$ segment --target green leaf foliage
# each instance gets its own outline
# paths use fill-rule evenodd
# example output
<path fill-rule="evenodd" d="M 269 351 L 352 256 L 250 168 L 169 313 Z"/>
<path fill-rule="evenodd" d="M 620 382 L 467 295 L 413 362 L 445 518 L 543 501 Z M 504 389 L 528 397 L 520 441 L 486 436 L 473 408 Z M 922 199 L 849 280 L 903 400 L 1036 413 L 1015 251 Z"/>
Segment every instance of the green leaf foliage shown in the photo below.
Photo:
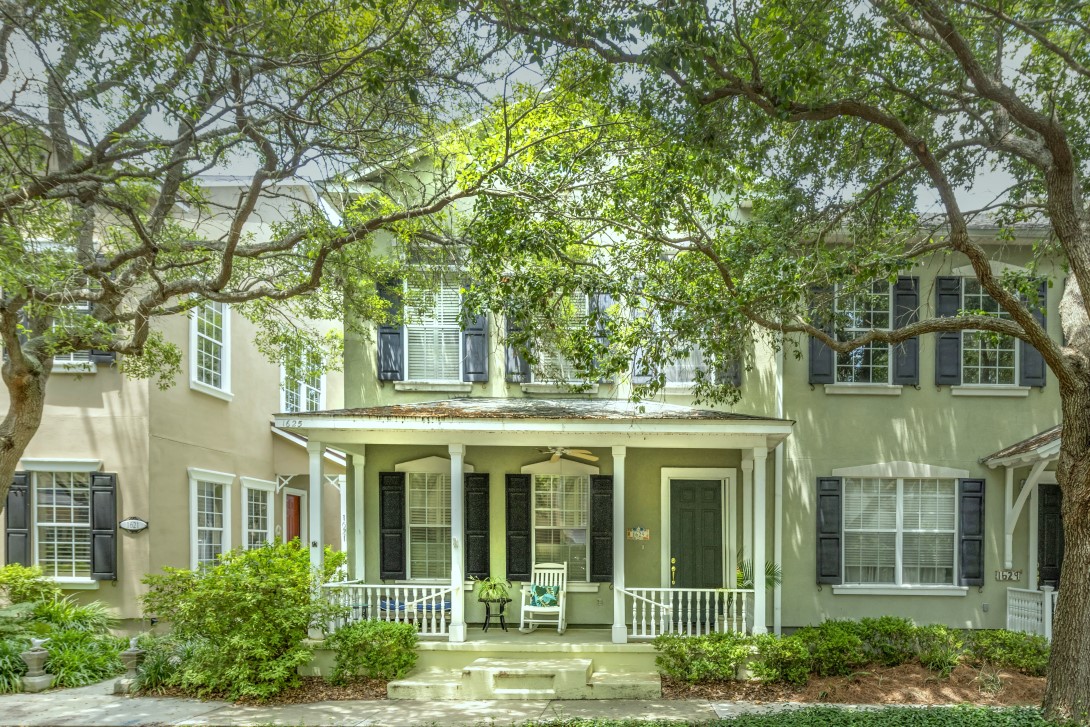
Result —
<path fill-rule="evenodd" d="M 9 637 L 0 639 L 0 693 L 11 693 L 21 691 L 21 676 L 26 673 L 27 669 L 25 662 L 20 658 L 19 654 L 27 649 L 30 643 L 28 639 Z"/>
<path fill-rule="evenodd" d="M 805 642 L 797 636 L 778 637 L 769 633 L 755 638 L 757 651 L 757 657 L 750 666 L 754 676 L 761 681 L 801 685 L 807 684 L 810 674 L 811 656 Z"/>
<path fill-rule="evenodd" d="M 698 637 L 689 637 L 666 633 L 655 638 L 654 645 L 658 652 L 656 663 L 662 672 L 674 678 L 691 683 L 734 679 L 738 668 L 753 654 L 751 639 L 743 634 L 729 633 L 714 633 Z"/>
<path fill-rule="evenodd" d="M 56 597 L 34 604 L 33 619 L 38 625 L 37 630 L 41 631 L 43 626 L 45 633 L 74 631 L 100 635 L 107 634 L 117 626 L 118 620 L 105 605 L 97 601 L 85 604 L 79 604 L 71 597 Z"/>
<path fill-rule="evenodd" d="M 45 577 L 40 568 L 36 566 L 27 567 L 20 564 L 8 564 L 0 568 L 0 596 L 9 603 L 15 604 L 50 600 L 60 595 L 61 591 L 53 580 Z"/>
<path fill-rule="evenodd" d="M 246 551 L 233 551 L 224 555 L 218 564 L 196 571 L 169 569 L 162 575 L 148 575 L 143 581 L 150 587 L 143 599 L 145 613 L 169 622 L 173 638 L 185 645 L 176 683 L 198 695 L 221 695 L 232 699 L 245 698 L 266 699 L 298 683 L 297 669 L 311 659 L 312 647 L 306 640 L 309 626 L 324 623 L 336 616 L 339 610 L 314 596 L 319 585 L 332 573 L 314 574 L 310 568 L 309 553 L 295 542 L 276 543 Z M 329 552 L 329 566 L 334 567 L 339 558 Z"/>
<path fill-rule="evenodd" d="M 941 625 L 931 625 L 918 628 L 916 634 L 916 645 L 917 653 L 921 663 L 927 668 L 938 673 L 943 676 L 948 676 L 960 662 L 963 652 L 964 638 L 961 632 Z"/>
<path fill-rule="evenodd" d="M 118 655 L 127 647 L 127 640 L 80 629 L 69 629 L 54 632 L 45 646 L 49 653 L 45 666 L 47 673 L 54 675 L 54 687 L 75 687 L 93 684 L 123 673 L 124 669 Z"/>
<path fill-rule="evenodd" d="M 389 680 L 404 677 L 417 662 L 416 646 L 419 632 L 414 624 L 377 621 L 360 621 L 345 626 L 326 638 L 325 645 L 335 651 L 335 667 L 330 679 L 333 684 L 343 684 L 355 676 Z"/>
<path fill-rule="evenodd" d="M 1044 719 L 1040 711 L 1034 708 L 1007 708 L 999 709 L 964 705 L 952 707 L 892 707 L 877 709 L 820 706 L 747 714 L 732 718 L 708 722 L 709 727 L 1044 727 L 1053 723 Z M 635 727 L 649 723 L 633 720 L 577 719 L 563 721 L 564 727 Z"/>
<path fill-rule="evenodd" d="M 1050 650 L 1048 641 L 1043 636 L 1002 630 L 978 630 L 967 632 L 965 640 L 966 658 L 969 663 L 977 667 L 989 666 L 1005 669 L 1010 669 L 1034 676 L 1044 676 L 1047 670 Z"/>

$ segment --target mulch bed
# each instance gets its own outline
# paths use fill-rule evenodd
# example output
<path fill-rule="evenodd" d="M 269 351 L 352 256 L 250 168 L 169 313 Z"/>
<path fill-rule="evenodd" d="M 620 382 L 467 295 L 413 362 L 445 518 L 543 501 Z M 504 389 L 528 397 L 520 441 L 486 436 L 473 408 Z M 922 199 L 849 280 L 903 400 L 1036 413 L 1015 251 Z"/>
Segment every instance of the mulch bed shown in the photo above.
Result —
<path fill-rule="evenodd" d="M 386 686 L 388 681 L 379 679 L 356 678 L 343 685 L 333 685 L 320 677 L 302 677 L 300 686 L 288 689 L 275 697 L 264 701 L 248 698 L 237 700 L 235 704 L 270 706 L 329 701 L 360 700 L 383 700 L 387 698 Z M 193 698 L 194 695 L 178 688 L 169 688 L 155 694 L 146 694 L 140 696 L 159 696 L 179 698 Z M 205 695 L 204 699 L 226 699 L 221 695 Z"/>
<path fill-rule="evenodd" d="M 871 667 L 847 677 L 812 677 L 807 686 L 797 687 L 788 685 L 733 681 L 691 685 L 663 677 L 663 696 L 672 699 L 707 699 L 717 701 L 836 703 L 846 704 L 931 705 L 965 703 L 988 706 L 1021 706 L 1042 704 L 1046 678 L 1027 676 L 1016 672 L 960 666 L 946 679 L 917 664 L 908 664 L 897 667 Z"/>

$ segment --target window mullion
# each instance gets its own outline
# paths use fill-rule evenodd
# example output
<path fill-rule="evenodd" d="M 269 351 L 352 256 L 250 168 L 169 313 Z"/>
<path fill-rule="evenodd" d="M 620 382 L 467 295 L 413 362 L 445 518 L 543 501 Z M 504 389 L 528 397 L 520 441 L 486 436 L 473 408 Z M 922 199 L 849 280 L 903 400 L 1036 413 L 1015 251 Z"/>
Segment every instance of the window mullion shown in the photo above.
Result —
<path fill-rule="evenodd" d="M 895 553 L 895 583 L 899 586 L 903 585 L 903 528 L 904 506 L 903 502 L 904 488 L 904 480 L 898 477 L 896 491 L 896 531 L 895 540 L 896 544 Z"/>

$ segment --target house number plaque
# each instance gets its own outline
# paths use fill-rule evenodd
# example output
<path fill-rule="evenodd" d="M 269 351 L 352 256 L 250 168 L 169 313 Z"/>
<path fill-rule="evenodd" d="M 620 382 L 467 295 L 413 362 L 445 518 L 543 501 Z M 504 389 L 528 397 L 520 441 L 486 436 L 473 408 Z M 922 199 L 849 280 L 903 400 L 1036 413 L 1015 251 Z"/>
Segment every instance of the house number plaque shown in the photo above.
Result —
<path fill-rule="evenodd" d="M 1022 580 L 1022 570 L 1004 569 L 995 571 L 995 580 L 1002 582 L 1018 581 Z"/>

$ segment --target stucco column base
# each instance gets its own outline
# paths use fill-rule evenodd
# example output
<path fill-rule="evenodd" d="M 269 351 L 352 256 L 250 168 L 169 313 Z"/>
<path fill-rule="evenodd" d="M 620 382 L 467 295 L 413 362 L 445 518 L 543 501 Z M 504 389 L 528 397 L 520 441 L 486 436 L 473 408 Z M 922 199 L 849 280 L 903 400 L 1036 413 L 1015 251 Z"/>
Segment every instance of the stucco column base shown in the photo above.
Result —
<path fill-rule="evenodd" d="M 459 643 L 464 642 L 466 638 L 466 625 L 464 622 L 460 623 L 451 622 L 449 629 L 449 641 Z"/>
<path fill-rule="evenodd" d="M 122 695 L 129 694 L 133 691 L 136 680 L 128 677 L 122 677 L 117 679 L 114 685 L 113 694 L 118 695 Z"/>
<path fill-rule="evenodd" d="M 612 643 L 621 644 L 627 643 L 627 627 L 623 625 L 612 625 Z"/>

